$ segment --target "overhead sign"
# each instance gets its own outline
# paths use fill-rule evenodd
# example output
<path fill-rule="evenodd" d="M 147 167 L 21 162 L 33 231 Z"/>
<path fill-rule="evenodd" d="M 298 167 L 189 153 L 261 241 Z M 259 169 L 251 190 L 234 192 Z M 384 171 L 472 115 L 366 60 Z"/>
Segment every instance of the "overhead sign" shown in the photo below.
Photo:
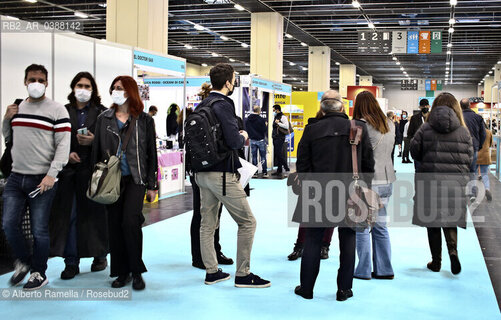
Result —
<path fill-rule="evenodd" d="M 437 80 L 437 89 L 435 90 L 439 91 L 443 90 L 443 84 L 442 80 Z"/>
<path fill-rule="evenodd" d="M 418 90 L 423 91 L 425 90 L 425 79 L 418 79 Z"/>
<path fill-rule="evenodd" d="M 430 31 L 420 31 L 419 34 L 419 53 L 424 54 L 428 54 L 430 53 L 431 33 Z"/>
<path fill-rule="evenodd" d="M 403 79 L 405 80 L 401 80 L 401 90 L 418 90 L 418 79 Z"/>
<path fill-rule="evenodd" d="M 436 91 L 437 89 L 437 80 L 431 80 L 431 91 Z"/>
<path fill-rule="evenodd" d="M 393 31 L 392 34 L 392 52 L 395 54 L 399 54 L 399 53 L 403 54 L 407 52 L 407 32 L 405 31 Z"/>
<path fill-rule="evenodd" d="M 138 68 L 142 70 L 161 73 L 166 74 L 185 74 L 185 67 L 186 63 L 184 59 L 180 60 L 164 56 L 149 53 L 137 50 L 134 50 L 134 65 Z"/>
<path fill-rule="evenodd" d="M 180 87 L 184 86 L 184 78 L 144 78 L 143 82 L 151 87 Z M 201 87 L 203 83 L 210 83 L 210 78 L 206 77 L 202 78 L 186 78 L 186 87 Z"/>
<path fill-rule="evenodd" d="M 251 86 L 271 91 L 280 92 L 290 95 L 292 91 L 292 87 L 289 85 L 284 84 L 271 81 L 258 78 L 252 78 L 251 82 Z"/>
<path fill-rule="evenodd" d="M 358 53 L 365 54 L 369 53 L 376 54 L 386 54 L 392 51 L 391 32 L 387 31 L 383 32 L 361 31 L 358 35 Z"/>
<path fill-rule="evenodd" d="M 442 32 L 440 31 L 431 31 L 431 53 L 442 53 Z"/>
<path fill-rule="evenodd" d="M 407 53 L 411 54 L 415 54 L 419 53 L 419 32 L 417 31 L 408 31 L 407 34 Z"/>
<path fill-rule="evenodd" d="M 427 91 L 431 91 L 431 80 L 425 80 L 425 90 Z"/>

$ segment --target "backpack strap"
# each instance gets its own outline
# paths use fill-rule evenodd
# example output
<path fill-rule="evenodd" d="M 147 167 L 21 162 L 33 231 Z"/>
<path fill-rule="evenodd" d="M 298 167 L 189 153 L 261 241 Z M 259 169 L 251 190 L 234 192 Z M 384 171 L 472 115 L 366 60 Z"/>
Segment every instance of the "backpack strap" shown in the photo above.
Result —
<path fill-rule="evenodd" d="M 126 152 L 126 148 L 133 132 L 135 128 L 137 120 L 137 117 L 132 117 L 131 123 L 130 124 L 126 133 L 126 136 L 122 144 L 122 153 L 124 153 Z M 136 143 L 138 143 L 137 141 Z"/>
<path fill-rule="evenodd" d="M 358 162 L 357 151 L 357 147 L 360 142 L 362 134 L 362 128 L 359 126 L 357 126 L 355 120 L 350 120 L 350 143 L 352 147 L 352 158 L 353 176 L 354 181 L 359 179 Z"/>

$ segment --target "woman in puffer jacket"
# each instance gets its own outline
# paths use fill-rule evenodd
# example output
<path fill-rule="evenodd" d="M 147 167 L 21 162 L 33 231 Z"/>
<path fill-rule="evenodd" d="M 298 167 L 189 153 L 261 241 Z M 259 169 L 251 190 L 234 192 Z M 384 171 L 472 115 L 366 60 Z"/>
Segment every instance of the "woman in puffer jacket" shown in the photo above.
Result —
<path fill-rule="evenodd" d="M 458 258 L 457 243 L 457 227 L 466 228 L 466 217 L 467 207 L 466 186 L 469 181 L 469 168 L 473 160 L 473 149 L 472 140 L 464 121 L 461 109 L 458 102 L 451 93 L 441 93 L 434 101 L 432 109 L 426 123 L 421 126 L 411 142 L 410 150 L 413 158 L 421 163 L 415 177 L 415 190 L 413 224 L 427 227 L 428 237 L 432 258 L 426 267 L 435 272 L 441 271 L 441 228 L 444 233 L 451 262 L 451 270 L 453 274 L 458 274 L 461 270 L 461 265 Z"/>

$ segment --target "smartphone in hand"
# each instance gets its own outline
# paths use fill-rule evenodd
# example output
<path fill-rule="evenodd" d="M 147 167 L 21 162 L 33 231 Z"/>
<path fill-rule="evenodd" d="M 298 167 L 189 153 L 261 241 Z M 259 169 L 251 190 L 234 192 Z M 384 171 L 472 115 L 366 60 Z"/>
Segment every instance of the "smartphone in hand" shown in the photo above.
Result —
<path fill-rule="evenodd" d="M 77 133 L 83 135 L 87 135 L 88 133 L 88 131 L 86 127 L 82 128 L 81 128 L 77 130 Z"/>
<path fill-rule="evenodd" d="M 20 98 L 16 99 L 14 103 L 12 103 L 18 106 L 25 100 L 23 99 L 18 99 Z"/>

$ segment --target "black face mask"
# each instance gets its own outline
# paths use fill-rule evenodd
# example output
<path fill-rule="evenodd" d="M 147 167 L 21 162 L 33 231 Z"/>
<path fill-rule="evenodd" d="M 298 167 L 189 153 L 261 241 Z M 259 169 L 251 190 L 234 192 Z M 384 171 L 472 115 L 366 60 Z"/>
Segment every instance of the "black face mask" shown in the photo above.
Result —
<path fill-rule="evenodd" d="M 234 85 L 232 85 L 233 88 L 232 89 L 228 91 L 227 95 L 228 97 L 232 95 L 234 91 Z"/>
<path fill-rule="evenodd" d="M 422 107 L 422 113 L 424 114 L 428 113 L 429 109 L 428 107 L 424 107 L 423 109 Z"/>

